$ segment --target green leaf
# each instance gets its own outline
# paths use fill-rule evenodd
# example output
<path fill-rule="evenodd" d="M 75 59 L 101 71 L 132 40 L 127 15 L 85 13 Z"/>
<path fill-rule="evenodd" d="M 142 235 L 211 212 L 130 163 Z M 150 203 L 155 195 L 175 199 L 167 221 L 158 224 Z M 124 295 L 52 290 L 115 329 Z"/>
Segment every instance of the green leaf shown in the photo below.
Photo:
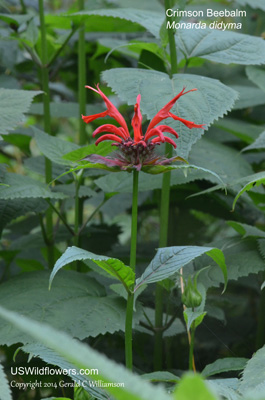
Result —
<path fill-rule="evenodd" d="M 106 20 L 107 17 L 111 17 L 125 20 L 133 23 L 137 23 L 152 34 L 157 38 L 159 38 L 159 31 L 161 26 L 163 22 L 164 17 L 162 13 L 151 10 L 139 10 L 132 8 L 127 8 L 125 9 L 122 8 L 118 9 L 105 9 L 90 11 L 85 11 L 72 14 L 69 14 L 69 17 L 75 22 L 85 21 L 85 22 L 90 25 L 96 20 L 99 24 L 99 20 L 102 18 Z M 93 27 L 91 26 L 91 31 L 93 31 Z M 97 16 L 96 18 L 93 16 Z"/>
<path fill-rule="evenodd" d="M 13 312 L 0 307 L 0 316 L 9 322 L 9 327 L 13 325 L 18 329 L 53 350 L 67 361 L 79 368 L 90 369 L 97 369 L 100 374 L 91 373 L 91 379 L 101 380 L 104 382 L 120 383 L 121 381 L 125 386 L 107 386 L 106 390 L 118 400 L 172 400 L 172 397 L 168 395 L 164 389 L 158 386 L 154 387 L 150 384 L 121 366 L 108 359 L 103 355 L 90 348 L 89 346 L 81 343 L 73 339 L 68 335 L 57 330 L 45 324 L 37 322 Z M 207 400 L 205 397 L 203 400 Z"/>
<path fill-rule="evenodd" d="M 234 371 L 239 371 L 244 369 L 248 360 L 245 358 L 233 357 L 229 357 L 231 358 L 227 358 L 219 359 L 212 363 L 207 365 L 203 370 L 201 374 L 205 377 L 207 377 L 225 372 Z"/>
<path fill-rule="evenodd" d="M 265 93 L 260 89 L 255 86 L 245 85 L 231 85 L 229 86 L 239 94 L 239 98 L 236 102 L 234 106 L 234 110 L 241 109 L 263 105 L 265 102 Z"/>
<path fill-rule="evenodd" d="M 0 88 L 0 106 L 1 110 L 0 123 L 0 134 L 5 134 L 10 131 L 14 129 L 18 124 L 24 121 L 24 115 L 28 110 L 34 96 L 38 95 L 42 93 L 41 91 L 30 91 Z"/>
<path fill-rule="evenodd" d="M 195 320 L 195 328 L 199 326 L 202 322 L 207 313 L 206 312 L 194 311 L 191 309 L 186 309 L 183 313 L 184 317 L 187 327 L 188 330 L 190 330 L 192 324 Z"/>
<path fill-rule="evenodd" d="M 39 199 L 35 199 L 23 198 L 25 199 L 18 198 L 20 199 L 8 200 L 0 200 L 0 232 L 2 232 L 3 228 L 11 221 L 16 218 L 20 216 L 25 215 L 30 212 L 37 213 L 37 214 L 45 211 L 49 207 L 45 200 Z M 1 194 L 1 189 L 0 192 Z"/>
<path fill-rule="evenodd" d="M 248 182 L 237 194 L 233 202 L 232 210 L 233 209 L 234 211 L 237 201 L 241 195 L 247 191 L 251 190 L 254 186 L 258 187 L 260 185 L 264 183 L 265 183 L 265 172 L 264 171 L 257 173 L 252 175 L 252 176 L 242 178 L 240 182 L 243 182 L 251 178 Z"/>
<path fill-rule="evenodd" d="M 127 289 L 133 284 L 135 279 L 135 275 L 131 268 L 127 266 L 121 261 L 117 259 L 109 257 L 97 255 L 85 250 L 72 246 L 67 249 L 64 253 L 57 261 L 54 267 L 50 277 L 49 286 L 51 287 L 52 282 L 57 272 L 64 266 L 74 261 L 79 260 L 91 260 L 101 268 L 107 272 L 113 277 L 121 281 L 122 283 Z"/>
<path fill-rule="evenodd" d="M 263 39 L 261 38 L 231 31 L 222 31 L 210 29 L 206 29 L 178 29 L 176 35 L 176 40 L 177 48 L 184 54 L 186 58 L 198 57 L 207 59 L 211 61 L 218 62 L 225 64 L 231 64 L 231 63 L 247 65 L 254 65 L 263 64 L 265 61 L 265 44 Z"/>
<path fill-rule="evenodd" d="M 254 9 L 256 9 L 257 8 L 262 10 L 265 11 L 265 5 L 263 1 L 264 0 L 236 0 L 236 3 L 240 4 L 241 6 L 245 6 L 247 5 Z"/>
<path fill-rule="evenodd" d="M 125 310 L 125 301 L 117 296 L 113 295 L 106 296 L 105 289 L 99 283 L 89 276 L 72 271 L 62 271 L 55 281 L 50 292 L 48 289 L 50 271 L 37 271 L 23 274 L 1 284 L 0 302 L 5 304 L 7 308 L 25 315 L 30 315 L 32 319 L 50 324 L 55 328 L 63 330 L 72 336 L 81 339 L 88 337 L 95 337 L 100 334 L 104 334 L 108 332 L 112 333 L 119 330 L 124 330 Z M 0 343 L 8 345 L 16 343 L 30 343 L 30 337 L 27 335 L 23 335 L 15 329 L 11 329 L 8 325 L 1 320 L 0 329 Z M 137 313 L 136 318 L 140 317 Z"/>
<path fill-rule="evenodd" d="M 34 135 L 37 145 L 40 151 L 49 159 L 53 162 L 62 165 L 69 165 L 69 162 L 62 158 L 66 154 L 72 151 L 78 150 L 80 147 L 73 143 L 58 138 L 50 135 L 34 127 L 33 126 Z"/>
<path fill-rule="evenodd" d="M 221 250 L 209 247 L 189 246 L 173 246 L 175 247 L 160 248 L 153 259 L 144 272 L 141 277 L 136 280 L 135 292 L 141 285 L 161 281 L 171 276 L 193 260 L 201 255 L 206 253 L 209 256 L 217 263 L 222 270 L 226 288 L 227 280 L 227 274 L 225 261 Z"/>
<path fill-rule="evenodd" d="M 113 151 L 113 147 L 110 142 L 101 142 L 96 146 L 95 144 L 91 144 L 84 147 L 79 148 L 76 150 L 71 151 L 63 156 L 63 160 L 68 160 L 74 162 L 80 161 L 81 160 L 87 156 L 91 154 L 97 154 L 102 156 L 106 156 L 107 155 L 111 152 Z"/>
<path fill-rule="evenodd" d="M 254 237 L 265 238 L 265 232 L 259 229 L 254 226 L 252 226 L 242 223 L 234 221 L 227 221 L 228 225 L 230 226 L 238 232 L 243 238 Z"/>
<path fill-rule="evenodd" d="M 0 399 L 3 400 L 12 400 L 12 396 L 9 383 L 4 371 L 3 367 L 0 363 Z"/>
<path fill-rule="evenodd" d="M 5 14 L 1 13 L 0 16 L 0 20 L 1 20 L 9 24 L 14 24 L 17 26 L 18 26 L 27 22 L 33 18 L 33 15 L 31 14 L 23 14 L 25 15 L 17 14 Z"/>
<path fill-rule="evenodd" d="M 50 108 L 51 116 L 58 118 L 72 118 L 72 117 L 80 119 L 81 117 L 78 103 L 70 102 L 50 102 Z M 43 103 L 35 103 L 30 105 L 31 106 L 28 112 L 29 114 L 38 115 L 44 115 L 44 110 Z M 90 104 L 86 106 L 86 115 L 91 115 L 95 114 L 104 110 L 103 104 L 96 104 L 94 105 Z"/>
<path fill-rule="evenodd" d="M 263 131 L 257 139 L 251 144 L 243 149 L 242 151 L 256 150 L 259 149 L 265 149 L 265 131 Z"/>
<path fill-rule="evenodd" d="M 172 373 L 167 371 L 154 371 L 156 372 L 146 373 L 140 376 L 143 378 L 151 382 L 163 382 L 178 383 L 180 380 L 180 378 Z"/>
<path fill-rule="evenodd" d="M 248 78 L 262 90 L 265 92 L 265 70 L 259 67 L 249 66 L 246 69 L 246 71 Z"/>
<path fill-rule="evenodd" d="M 258 125 L 251 124 L 247 122 L 238 119 L 228 118 L 224 118 L 221 120 L 217 121 L 214 125 L 219 128 L 233 134 L 235 136 L 247 143 L 252 143 L 263 130 L 264 128 Z"/>
<path fill-rule="evenodd" d="M 79 384 L 81 383 L 86 390 L 90 394 L 97 399 L 102 400 L 109 400 L 109 395 L 101 389 L 93 386 L 89 384 L 91 382 L 87 378 L 87 376 L 80 373 L 76 367 L 71 363 L 66 361 L 63 357 L 57 354 L 57 353 L 41 344 L 37 343 L 33 343 L 20 347 L 22 351 L 29 353 L 30 358 L 35 357 L 39 357 L 47 363 L 51 365 L 57 366 L 63 370 L 67 370 L 69 375 L 73 380 Z"/>
<path fill-rule="evenodd" d="M 241 381 L 239 385 L 239 391 L 242 395 L 249 391 L 255 389 L 258 391 L 259 386 L 264 390 L 260 392 L 264 395 L 265 375 L 264 363 L 265 359 L 265 345 L 260 349 L 259 349 L 247 363 L 243 373 Z"/>
<path fill-rule="evenodd" d="M 202 378 L 199 374 L 194 374 L 188 373 L 182 378 L 180 382 L 175 389 L 173 398 L 176 400 L 195 400 L 195 395 L 197 400 L 219 400 L 213 393 L 206 382 Z"/>
<path fill-rule="evenodd" d="M 68 198 L 63 193 L 53 192 L 44 184 L 29 177 L 13 173 L 7 173 L 4 179 L 4 183 L 10 186 L 3 186 L 0 187 L 0 199 L 11 200 L 15 199 L 36 198 L 40 198 L 61 199 Z"/>
<path fill-rule="evenodd" d="M 148 119 L 152 119 L 159 110 L 185 87 L 188 89 L 198 88 L 197 92 L 190 93 L 180 98 L 171 111 L 180 117 L 194 122 L 198 124 L 204 124 L 209 125 L 215 120 L 221 117 L 231 109 L 237 97 L 237 93 L 230 88 L 213 79 L 195 75 L 183 74 L 175 74 L 172 80 L 164 73 L 155 71 L 132 68 L 118 68 L 104 71 L 101 76 L 117 94 L 130 105 L 134 105 L 138 94 L 140 93 L 142 97 L 141 106 L 142 113 L 147 115 Z M 175 139 L 178 147 L 177 152 L 180 157 L 187 158 L 192 146 L 203 135 L 203 129 L 189 129 L 178 121 L 169 120 L 168 125 L 172 126 L 179 134 L 179 139 Z"/>

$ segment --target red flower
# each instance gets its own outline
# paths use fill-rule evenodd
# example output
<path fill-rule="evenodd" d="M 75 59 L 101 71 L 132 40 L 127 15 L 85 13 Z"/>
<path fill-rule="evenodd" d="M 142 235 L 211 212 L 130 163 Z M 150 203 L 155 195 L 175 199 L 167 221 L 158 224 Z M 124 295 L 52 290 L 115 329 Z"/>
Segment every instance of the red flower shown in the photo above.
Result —
<path fill-rule="evenodd" d="M 120 127 L 115 126 L 111 124 L 106 124 L 99 127 L 93 132 L 93 137 L 101 133 L 107 132 L 98 138 L 95 143 L 96 145 L 105 140 L 110 140 L 115 142 L 111 144 L 118 147 L 120 151 L 115 153 L 115 158 L 111 157 L 104 157 L 96 155 L 91 155 L 83 159 L 94 162 L 103 163 L 109 166 L 117 166 L 122 169 L 133 168 L 140 170 L 143 165 L 162 165 L 169 164 L 177 158 L 175 157 L 170 159 L 162 158 L 154 153 L 155 146 L 165 142 L 169 143 L 176 149 L 175 141 L 162 133 L 167 132 L 173 135 L 177 138 L 179 137 L 176 131 L 172 128 L 166 125 L 157 125 L 163 120 L 167 118 L 172 118 L 181 122 L 189 128 L 204 128 L 203 124 L 199 125 L 174 115 L 169 111 L 181 96 L 198 89 L 191 89 L 185 93 L 185 88 L 159 111 L 150 122 L 145 134 L 143 136 L 142 127 L 142 117 L 140 109 L 141 94 L 138 95 L 134 109 L 134 114 L 131 124 L 133 128 L 134 137 L 132 139 L 129 133 L 128 127 L 123 117 L 117 109 L 99 88 L 99 84 L 96 89 L 86 85 L 86 88 L 90 89 L 99 94 L 103 99 L 107 107 L 107 111 L 89 116 L 81 116 L 85 123 L 89 123 L 98 118 L 109 116 L 113 118 L 119 123 Z"/>

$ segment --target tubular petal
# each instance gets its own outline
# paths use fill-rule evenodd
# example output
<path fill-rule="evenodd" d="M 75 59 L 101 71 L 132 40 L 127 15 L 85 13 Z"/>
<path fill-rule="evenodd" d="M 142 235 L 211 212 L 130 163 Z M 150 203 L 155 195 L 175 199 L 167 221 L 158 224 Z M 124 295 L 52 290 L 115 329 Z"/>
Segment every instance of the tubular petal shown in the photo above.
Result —
<path fill-rule="evenodd" d="M 104 101 L 107 107 L 106 114 L 104 115 L 108 115 L 116 120 L 124 129 L 129 136 L 129 133 L 127 125 L 123 117 L 117 109 L 107 97 L 100 89 L 98 83 L 97 88 L 98 90 L 89 86 L 84 86 L 87 88 L 91 90 L 92 90 L 100 95 Z"/>
<path fill-rule="evenodd" d="M 165 142 L 167 142 L 173 146 L 175 148 L 177 147 L 174 141 L 170 138 L 166 136 L 164 136 Z M 158 137 L 153 139 L 152 138 L 151 143 L 160 143 L 161 141 L 160 137 Z"/>
<path fill-rule="evenodd" d="M 105 140 L 111 140 L 117 142 L 122 143 L 122 139 L 119 137 L 115 135 L 111 134 L 107 134 L 102 136 L 96 140 L 95 145 L 97 145 L 101 142 Z"/>
<path fill-rule="evenodd" d="M 148 127 L 147 132 L 155 126 L 161 121 L 164 119 L 168 118 L 170 116 L 169 113 L 170 109 L 172 108 L 175 103 L 181 96 L 193 91 L 195 91 L 198 89 L 192 89 L 186 92 L 185 91 L 185 86 L 182 91 L 177 95 L 160 110 L 154 117 L 150 122 Z"/>
<path fill-rule="evenodd" d="M 196 128 L 201 128 L 203 129 L 205 125 L 206 124 L 195 124 L 194 122 L 186 120 L 180 117 L 176 116 L 170 112 L 169 115 L 169 116 L 175 120 L 178 120 L 188 127 L 189 129 Z"/>
<path fill-rule="evenodd" d="M 140 110 L 140 103 L 141 97 L 140 93 L 137 97 L 136 103 L 134 107 L 134 116 L 133 116 L 131 124 L 133 128 L 134 132 L 134 139 L 137 144 L 143 137 L 142 130 L 142 116 Z"/>
<path fill-rule="evenodd" d="M 109 112 L 105 111 L 103 112 L 89 116 L 86 116 L 82 115 L 82 118 L 85 123 L 89 123 L 98 118 L 102 118 L 106 116 L 108 113 Z"/>
<path fill-rule="evenodd" d="M 154 128 L 153 128 L 145 134 L 145 138 L 143 139 L 147 140 L 151 137 L 156 135 L 163 136 L 162 133 L 163 132 L 167 132 L 173 134 L 177 139 L 179 136 L 176 131 L 172 128 L 166 125 L 160 125 Z"/>
<path fill-rule="evenodd" d="M 117 127 L 111 124 L 106 124 L 99 127 L 94 131 L 92 136 L 94 137 L 98 134 L 104 132 L 109 132 L 119 136 L 123 138 L 124 139 L 126 139 L 130 136 L 124 132 L 124 130 L 123 128 Z"/>

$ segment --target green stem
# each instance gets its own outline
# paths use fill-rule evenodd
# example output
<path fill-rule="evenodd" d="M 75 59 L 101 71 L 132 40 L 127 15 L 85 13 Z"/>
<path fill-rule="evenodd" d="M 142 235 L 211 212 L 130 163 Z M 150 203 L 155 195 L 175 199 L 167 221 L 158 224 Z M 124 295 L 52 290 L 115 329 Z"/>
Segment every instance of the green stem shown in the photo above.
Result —
<path fill-rule="evenodd" d="M 46 65 L 47 68 L 50 67 L 60 54 L 67 44 L 75 32 L 76 32 L 77 28 L 78 27 L 76 27 L 72 29 L 72 30 L 66 38 L 62 45 L 61 46 L 54 54 L 50 60 Z"/>
<path fill-rule="evenodd" d="M 103 200 L 95 209 L 83 224 L 79 230 L 79 236 L 83 230 L 90 221 L 100 209 L 106 202 L 107 200 L 108 202 L 108 198 L 104 198 Z"/>
<path fill-rule="evenodd" d="M 44 129 L 46 133 L 51 134 L 50 104 L 49 79 L 49 75 L 48 70 L 45 66 L 47 63 L 47 48 L 46 35 L 45 18 L 44 11 L 43 0 L 39 0 L 39 12 L 40 22 L 41 40 L 42 62 L 41 74 L 42 82 L 42 88 L 44 92 L 43 100 L 44 110 Z M 49 268 L 53 268 L 54 262 L 53 230 L 53 221 L 52 210 L 50 206 L 46 212 L 46 232 L 48 240 L 47 250 L 48 258 L 48 264 Z M 52 181 L 52 164 L 49 159 L 45 158 L 45 179 L 47 184 Z"/>
<path fill-rule="evenodd" d="M 163 330 L 159 329 L 163 327 L 163 304 L 164 290 L 161 285 L 157 284 L 156 286 L 155 303 L 155 327 L 158 328 L 155 333 L 154 356 L 154 370 L 161 370 L 163 362 Z M 171 175 L 168 171 L 167 173 L 163 174 L 163 179 L 161 196 L 160 213 L 160 232 L 159 247 L 167 247 L 168 227 L 168 221 L 170 197 L 170 181 Z M 169 41 L 171 65 L 170 79 L 174 73 L 177 73 L 177 57 L 174 33 L 174 31 L 168 28 L 168 37 Z M 172 157 L 172 146 L 166 143 L 166 153 L 168 157 Z M 172 5 L 171 0 L 165 0 L 165 9 L 171 8 Z M 167 17 L 167 21 L 171 21 L 171 17 Z"/>
<path fill-rule="evenodd" d="M 139 172 L 135 170 L 133 172 L 133 188 L 132 211 L 131 236 L 130 262 L 130 267 L 135 273 L 136 260 L 137 238 L 137 225 L 138 203 L 138 186 Z M 131 370 L 133 366 L 132 345 L 132 329 L 133 313 L 134 293 L 130 292 L 128 295 L 126 312 L 125 333 L 125 353 L 126 367 Z"/>
<path fill-rule="evenodd" d="M 75 190 L 75 218 L 74 231 L 75 235 L 74 240 L 74 244 L 75 246 L 79 246 L 79 237 L 80 239 L 79 232 L 79 220 L 80 206 L 79 191 L 82 180 L 82 175 L 78 176 L 77 174 L 76 178 L 75 185 L 76 192 Z"/>
<path fill-rule="evenodd" d="M 63 216 L 52 203 L 49 199 L 46 199 L 47 202 L 54 211 L 58 216 L 62 222 L 65 226 L 67 230 L 68 230 L 70 234 L 74 236 L 75 234 L 75 233 L 72 229 L 68 224 L 66 220 Z"/>
<path fill-rule="evenodd" d="M 193 321 L 191 325 L 191 338 L 189 348 L 189 370 L 195 372 L 194 369 L 194 348 L 195 330 L 195 321 Z"/>
<path fill-rule="evenodd" d="M 85 26 L 83 22 L 80 25 L 79 29 L 78 52 L 78 80 L 79 102 L 79 111 L 80 115 L 79 128 L 79 144 L 82 145 L 86 143 L 86 139 L 85 124 L 81 118 L 81 115 L 85 115 L 86 111 L 86 94 L 85 90 L 86 78 L 86 64 L 85 41 Z M 80 12 L 84 9 L 84 0 L 78 0 L 78 6 Z"/>

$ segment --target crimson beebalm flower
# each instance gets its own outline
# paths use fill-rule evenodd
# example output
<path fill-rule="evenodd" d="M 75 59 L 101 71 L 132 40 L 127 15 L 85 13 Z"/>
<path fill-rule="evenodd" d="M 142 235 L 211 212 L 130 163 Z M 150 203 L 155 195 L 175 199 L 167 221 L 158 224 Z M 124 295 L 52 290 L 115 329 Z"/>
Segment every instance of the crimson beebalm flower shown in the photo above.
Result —
<path fill-rule="evenodd" d="M 105 133 L 96 140 L 95 144 L 97 145 L 101 142 L 108 140 L 113 141 L 112 145 L 117 146 L 118 150 L 107 157 L 94 154 L 87 156 L 84 160 L 107 165 L 109 167 L 118 167 L 123 170 L 134 168 L 139 171 L 144 166 L 167 165 L 177 160 L 184 160 L 179 157 L 168 158 L 157 155 L 154 150 L 157 145 L 166 142 L 176 148 L 175 142 L 169 137 L 164 135 L 164 132 L 170 133 L 177 138 L 179 137 L 176 131 L 168 125 L 157 125 L 163 120 L 167 118 L 172 118 L 181 122 L 189 128 L 203 128 L 204 124 L 197 124 L 174 115 L 169 111 L 181 96 L 198 89 L 192 89 L 185 92 L 185 88 L 161 109 L 150 122 L 144 136 L 142 130 L 142 117 L 140 109 L 141 94 L 137 95 L 136 103 L 134 107 L 134 114 L 131 124 L 133 128 L 134 138 L 131 137 L 126 123 L 123 117 L 117 109 L 100 89 L 98 84 L 96 89 L 86 85 L 86 88 L 90 89 L 99 94 L 102 98 L 107 106 L 107 110 L 103 112 L 89 116 L 81 116 L 84 122 L 89 123 L 98 118 L 109 116 L 115 119 L 120 126 L 118 127 L 111 124 L 106 124 L 99 127 L 93 132 L 93 137 Z"/>

